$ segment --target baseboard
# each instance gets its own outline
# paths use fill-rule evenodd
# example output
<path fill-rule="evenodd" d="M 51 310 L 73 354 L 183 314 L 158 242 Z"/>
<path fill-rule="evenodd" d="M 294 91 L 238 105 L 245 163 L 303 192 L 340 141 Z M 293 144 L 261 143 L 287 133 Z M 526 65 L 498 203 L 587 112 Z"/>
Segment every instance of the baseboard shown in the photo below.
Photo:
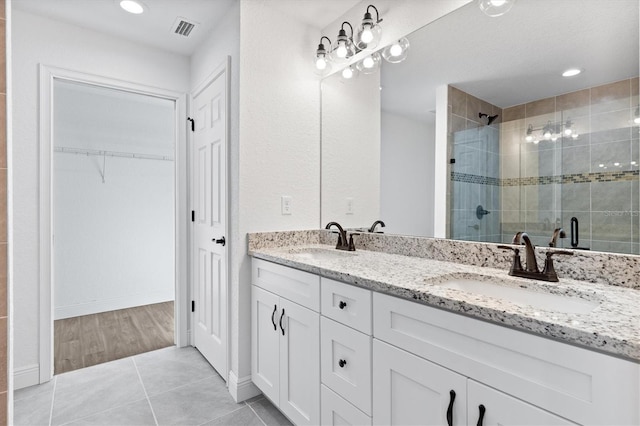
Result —
<path fill-rule="evenodd" d="M 55 320 L 110 311 L 129 308 L 133 307 L 165 302 L 174 300 L 164 292 L 153 292 L 155 293 L 137 294 L 88 302 L 74 305 L 55 307 L 54 316 Z"/>
<path fill-rule="evenodd" d="M 228 386 L 229 392 L 236 402 L 241 402 L 261 394 L 261 392 L 253 383 L 250 376 L 246 376 L 240 379 L 238 379 L 237 375 L 233 371 L 229 371 L 229 377 Z"/>
<path fill-rule="evenodd" d="M 33 364 L 28 366 L 18 368 L 14 368 L 13 383 L 14 390 L 20 389 L 39 384 L 40 377 L 39 376 L 39 364 Z"/>

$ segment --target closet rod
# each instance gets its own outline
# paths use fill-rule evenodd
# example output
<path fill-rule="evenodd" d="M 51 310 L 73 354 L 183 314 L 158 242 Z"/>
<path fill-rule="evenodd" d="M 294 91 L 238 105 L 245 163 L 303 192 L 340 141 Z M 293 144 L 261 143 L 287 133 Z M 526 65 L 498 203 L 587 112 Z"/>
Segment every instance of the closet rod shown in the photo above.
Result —
<path fill-rule="evenodd" d="M 54 147 L 54 151 L 57 152 L 84 155 L 103 156 L 128 158 L 143 159 L 170 161 L 174 161 L 173 157 L 148 154 L 131 153 L 127 152 L 108 151 L 104 150 L 82 149 L 66 147 Z"/>

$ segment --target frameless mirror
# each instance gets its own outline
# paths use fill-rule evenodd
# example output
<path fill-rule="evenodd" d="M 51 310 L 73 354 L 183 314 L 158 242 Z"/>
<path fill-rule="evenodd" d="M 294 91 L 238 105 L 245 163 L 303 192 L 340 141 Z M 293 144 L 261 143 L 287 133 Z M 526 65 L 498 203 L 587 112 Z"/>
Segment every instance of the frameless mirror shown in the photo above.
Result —
<path fill-rule="evenodd" d="M 516 231 L 527 231 L 537 245 L 547 245 L 555 227 L 563 227 L 567 236 L 556 245 L 571 248 L 640 254 L 639 110 L 638 105 L 639 24 L 637 0 L 619 0 L 605 4 L 597 0 L 518 0 L 509 13 L 497 18 L 486 17 L 474 1 L 409 35 L 411 47 L 407 60 L 398 64 L 383 63 L 379 73 L 346 81 L 336 74 L 322 80 L 322 222 L 337 221 L 350 228 L 368 228 L 375 219 L 385 220 L 387 233 L 434 236 L 434 207 L 447 205 L 446 223 L 441 224 L 448 238 L 474 241 L 509 242 Z M 435 188 L 436 146 L 447 146 L 446 172 L 447 191 Z M 572 67 L 582 71 L 577 75 L 563 78 L 562 73 Z M 436 134 L 436 122 L 447 129 Z"/>

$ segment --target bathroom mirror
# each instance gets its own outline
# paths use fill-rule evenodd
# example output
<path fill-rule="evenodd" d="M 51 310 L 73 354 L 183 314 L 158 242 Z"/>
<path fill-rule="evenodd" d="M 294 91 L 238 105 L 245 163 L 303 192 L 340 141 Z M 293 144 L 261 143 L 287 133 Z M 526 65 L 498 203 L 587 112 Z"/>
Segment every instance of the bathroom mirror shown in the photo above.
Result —
<path fill-rule="evenodd" d="M 447 206 L 446 238 L 475 241 L 509 242 L 516 231 L 527 231 L 537 245 L 547 245 L 555 227 L 564 227 L 567 237 L 557 241 L 560 247 L 640 254 L 640 201 L 639 167 L 640 159 L 638 91 L 639 35 L 638 0 L 618 0 L 604 4 L 597 0 L 518 0 L 509 13 L 496 18 L 485 17 L 474 1 L 407 36 L 411 44 L 407 60 L 398 64 L 383 63 L 378 73 L 346 81 L 337 73 L 322 80 L 322 144 L 321 223 L 335 220 L 350 228 L 367 228 L 379 218 L 388 225 L 381 231 L 403 235 L 434 236 L 434 206 Z M 435 146 L 447 145 L 446 171 L 447 190 L 435 188 Z M 581 73 L 572 77 L 562 77 L 563 71 L 576 67 Z M 436 122 L 447 131 L 436 134 Z"/>

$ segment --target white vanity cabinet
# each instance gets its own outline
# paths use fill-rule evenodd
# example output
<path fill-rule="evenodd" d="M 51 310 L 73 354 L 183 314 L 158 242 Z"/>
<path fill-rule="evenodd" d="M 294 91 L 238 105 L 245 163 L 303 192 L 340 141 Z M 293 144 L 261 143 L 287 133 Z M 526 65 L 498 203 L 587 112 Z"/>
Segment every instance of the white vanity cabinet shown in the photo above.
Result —
<path fill-rule="evenodd" d="M 406 351 L 430 363 L 438 365 L 467 379 L 467 424 L 477 424 L 479 405 L 484 405 L 486 410 L 483 424 L 543 424 L 640 425 L 640 365 L 635 363 L 475 319 L 391 296 L 373 293 L 374 329 L 373 377 L 378 377 L 380 369 L 390 368 L 379 354 L 380 340 L 396 347 L 398 358 L 401 351 Z M 374 378 L 374 408 L 384 404 L 383 397 L 375 398 L 384 383 Z M 451 385 L 447 382 L 442 384 L 441 394 Z M 373 410 L 374 423 L 378 423 L 377 412 Z"/>
<path fill-rule="evenodd" d="M 253 264 L 252 307 L 251 311 L 252 365 L 252 381 L 288 418 L 298 425 L 315 425 L 320 423 L 320 374 L 319 315 L 317 307 L 319 303 L 319 277 L 275 264 L 254 259 Z M 296 303 L 289 299 L 295 299 L 300 303 Z"/>

